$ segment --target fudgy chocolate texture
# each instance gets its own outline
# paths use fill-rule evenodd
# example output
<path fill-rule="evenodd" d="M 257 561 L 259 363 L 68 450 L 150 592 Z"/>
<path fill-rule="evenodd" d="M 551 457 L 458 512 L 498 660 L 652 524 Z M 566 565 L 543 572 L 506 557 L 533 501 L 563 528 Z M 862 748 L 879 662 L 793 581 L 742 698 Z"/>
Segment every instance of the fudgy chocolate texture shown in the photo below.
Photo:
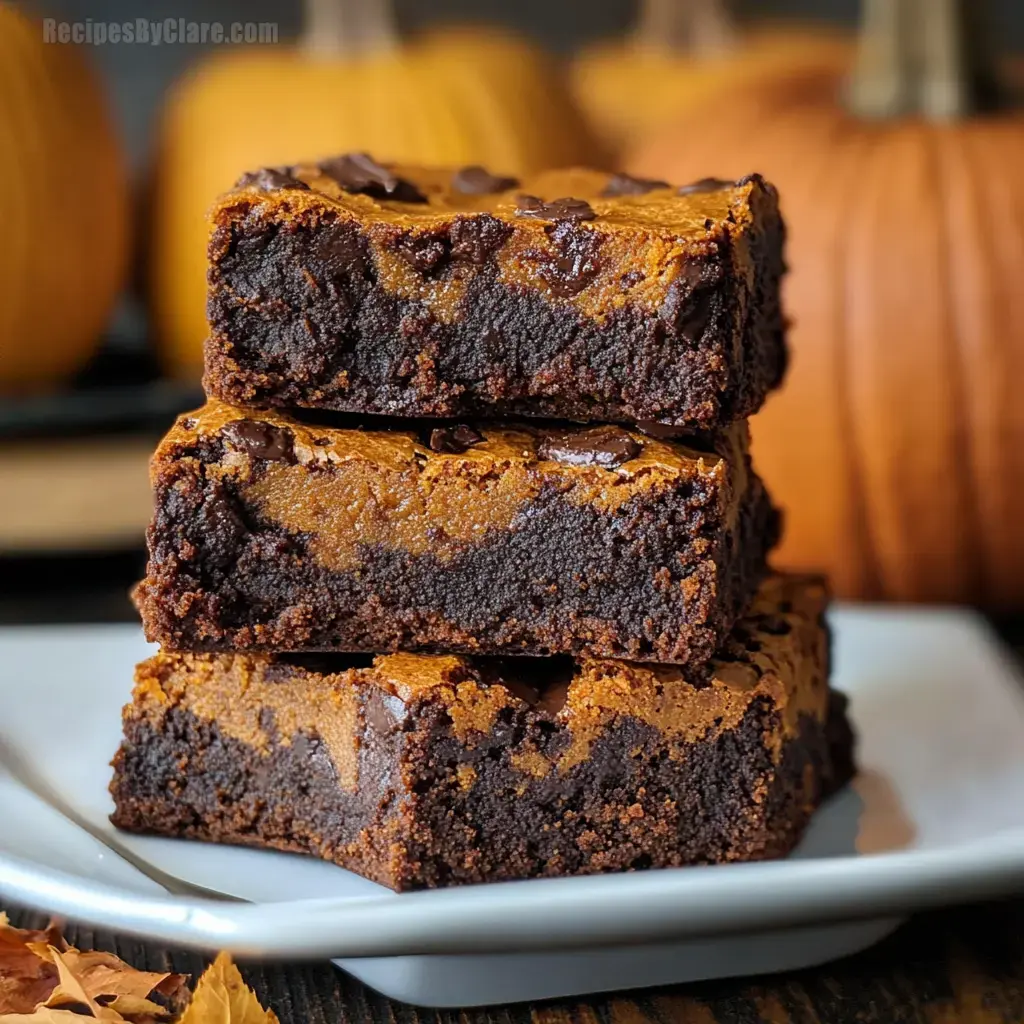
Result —
<path fill-rule="evenodd" d="M 431 651 L 506 654 L 582 654 L 701 665 L 723 641 L 765 574 L 765 557 L 779 536 L 778 516 L 749 465 L 746 424 L 736 424 L 718 437 L 717 449 L 703 452 L 614 426 L 576 430 L 483 424 L 440 431 L 365 431 L 303 424 L 293 417 L 210 402 L 199 412 L 181 418 L 158 448 L 151 467 L 157 507 L 148 535 L 150 554 L 147 575 L 135 592 L 148 637 L 175 651 Z"/>
<path fill-rule="evenodd" d="M 124 711 L 124 742 L 114 761 L 114 823 L 123 829 L 312 853 L 398 890 L 487 881 L 777 857 L 792 849 L 813 810 L 852 771 L 852 738 L 843 716 L 843 699 L 828 689 L 828 637 L 822 618 L 826 593 L 818 580 L 773 577 L 710 667 L 695 683 L 684 669 L 601 660 L 495 659 L 400 654 L 360 660 L 345 655 L 291 656 L 160 654 L 139 666 L 133 702 Z"/>
<path fill-rule="evenodd" d="M 738 182 L 701 182 L 688 190 L 585 170 L 551 171 L 519 183 L 474 173 L 362 165 L 337 160 L 249 175 L 215 205 L 211 240 L 205 386 L 209 395 L 240 404 L 306 407 L 407 416 L 486 417 L 517 415 L 629 423 L 647 420 L 707 430 L 750 416 L 782 379 L 786 358 L 779 298 L 784 233 L 775 190 L 755 174 Z"/>

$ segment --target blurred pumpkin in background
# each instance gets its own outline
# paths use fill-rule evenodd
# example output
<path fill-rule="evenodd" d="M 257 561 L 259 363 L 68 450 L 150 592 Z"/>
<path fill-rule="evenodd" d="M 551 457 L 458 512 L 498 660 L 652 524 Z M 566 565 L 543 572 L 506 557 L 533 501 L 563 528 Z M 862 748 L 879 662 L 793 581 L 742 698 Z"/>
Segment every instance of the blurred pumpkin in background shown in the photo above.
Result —
<path fill-rule="evenodd" d="M 979 39 L 976 0 L 865 0 L 858 61 L 846 89 L 841 75 L 816 72 L 730 93 L 716 110 L 692 111 L 628 160 L 632 172 L 684 182 L 710 174 L 732 176 L 758 170 L 777 184 L 790 232 L 785 300 L 792 327 L 793 364 L 785 389 L 752 421 L 755 460 L 788 518 L 779 564 L 829 569 L 840 594 L 873 598 L 962 600 L 1002 607 L 1024 607 L 1024 372 L 1024 112 L 1008 104 Z"/>
<path fill-rule="evenodd" d="M 295 47 L 247 48 L 216 53 L 179 84 L 168 99 L 161 126 L 153 180 L 148 284 L 152 322 L 165 368 L 174 375 L 199 378 L 205 334 L 207 208 L 244 170 L 357 150 L 366 150 L 379 159 L 447 165 L 480 163 L 502 173 L 526 173 L 561 164 L 592 161 L 594 153 L 560 79 L 534 46 L 494 31 L 465 29 L 431 33 L 407 44 L 396 39 L 389 0 L 307 0 L 304 37 Z"/>
<path fill-rule="evenodd" d="M 0 250 L 0 391 L 19 392 L 57 385 L 79 370 L 97 347 L 125 278 L 128 247 L 129 197 L 125 162 L 102 89 L 80 52 L 70 45 L 45 43 L 41 24 L 0 2 L 0 219 L 5 238 Z"/>
<path fill-rule="evenodd" d="M 846 60 L 851 46 L 844 34 L 821 27 L 790 25 L 737 26 L 726 0 L 640 0 L 638 18 L 634 31 L 624 39 L 606 40 L 583 49 L 571 64 L 570 79 L 571 90 L 593 133 L 615 154 L 639 142 L 676 115 L 701 104 L 713 104 L 722 88 L 743 84 L 755 88 L 760 81 L 809 67 L 832 69 Z"/>

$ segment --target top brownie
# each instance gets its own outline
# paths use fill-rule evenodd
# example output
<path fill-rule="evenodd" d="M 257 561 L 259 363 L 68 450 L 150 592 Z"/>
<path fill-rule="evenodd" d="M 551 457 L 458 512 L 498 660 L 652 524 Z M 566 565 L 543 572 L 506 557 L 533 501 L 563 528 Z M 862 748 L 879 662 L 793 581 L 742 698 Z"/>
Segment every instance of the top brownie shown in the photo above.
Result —
<path fill-rule="evenodd" d="M 547 172 L 522 181 L 492 175 L 480 168 L 445 170 L 382 165 L 358 153 L 313 164 L 252 172 L 217 202 L 212 212 L 205 386 L 209 395 L 236 403 L 431 417 L 526 415 L 586 421 L 644 422 L 705 431 L 751 415 L 783 377 L 786 359 L 779 295 L 784 233 L 775 190 L 757 174 L 729 183 L 711 178 L 682 187 L 582 169 Z"/>

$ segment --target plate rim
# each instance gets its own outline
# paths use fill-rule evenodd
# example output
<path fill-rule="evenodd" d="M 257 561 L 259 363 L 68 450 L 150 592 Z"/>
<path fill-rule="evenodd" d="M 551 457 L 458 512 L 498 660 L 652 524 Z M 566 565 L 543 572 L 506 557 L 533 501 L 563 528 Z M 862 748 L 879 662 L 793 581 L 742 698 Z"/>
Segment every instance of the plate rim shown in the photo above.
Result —
<path fill-rule="evenodd" d="M 532 880 L 408 893 L 303 899 L 271 903 L 225 902 L 138 893 L 55 870 L 39 868 L 21 858 L 0 853 L 0 894 L 21 905 L 156 941 L 203 950 L 224 949 L 235 955 L 292 959 L 519 952 L 660 942 L 896 915 L 936 906 L 996 897 L 1024 888 L 1024 828 L 1014 828 L 980 840 L 937 850 L 907 850 L 859 856 L 663 869 L 640 873 Z M 543 938 L 536 933 L 538 915 L 546 921 Z M 438 914 L 443 914 L 448 928 L 437 928 Z"/>

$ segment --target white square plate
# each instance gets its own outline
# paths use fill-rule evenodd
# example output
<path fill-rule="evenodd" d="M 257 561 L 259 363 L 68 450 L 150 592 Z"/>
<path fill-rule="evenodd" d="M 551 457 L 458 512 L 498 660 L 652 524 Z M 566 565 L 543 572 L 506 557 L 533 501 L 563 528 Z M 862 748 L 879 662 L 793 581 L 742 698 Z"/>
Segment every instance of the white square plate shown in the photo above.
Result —
<path fill-rule="evenodd" d="M 134 663 L 150 653 L 137 628 L 126 626 L 0 629 L 0 786 L 0 894 L 16 902 L 165 943 L 227 949 L 244 956 L 340 958 L 340 966 L 389 996 L 428 1005 L 472 1005 L 796 968 L 854 952 L 886 935 L 912 909 L 1024 889 L 1024 696 L 1019 677 L 983 620 L 968 612 L 848 608 L 836 611 L 836 686 L 850 695 L 859 741 L 859 779 L 820 811 L 799 850 L 787 861 L 475 886 L 398 896 L 348 872 L 308 858 L 152 838 L 120 836 L 107 825 L 109 761 L 119 741 L 120 709 L 129 692 Z M 117 849 L 179 879 L 253 902 L 235 902 L 169 894 L 116 853 Z M 66 811 L 97 833 L 98 838 L 52 807 L 54 792 Z"/>

